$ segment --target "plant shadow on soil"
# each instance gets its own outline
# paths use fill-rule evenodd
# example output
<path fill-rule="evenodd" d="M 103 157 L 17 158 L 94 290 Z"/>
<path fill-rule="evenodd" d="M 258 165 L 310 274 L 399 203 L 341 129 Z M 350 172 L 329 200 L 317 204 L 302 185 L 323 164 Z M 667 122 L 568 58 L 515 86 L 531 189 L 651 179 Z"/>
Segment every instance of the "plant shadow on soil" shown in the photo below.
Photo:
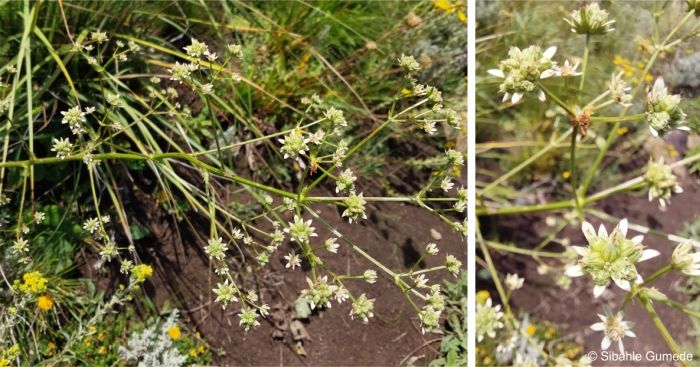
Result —
<path fill-rule="evenodd" d="M 617 310 L 624 298 L 621 290 L 612 285 L 600 297 L 595 298 L 592 293 L 593 284 L 588 277 L 574 278 L 569 290 L 560 289 L 548 275 L 542 275 L 537 272 L 538 263 L 529 257 L 509 254 L 493 255 L 500 273 L 517 273 L 526 279 L 525 287 L 513 294 L 511 302 L 515 312 L 528 312 L 535 320 L 550 321 L 561 327 L 562 334 L 584 342 L 584 353 L 595 351 L 600 355 L 602 334 L 591 330 L 590 325 L 600 321 L 596 314 L 603 314 L 604 305 L 609 304 L 612 310 Z M 678 179 L 685 192 L 673 196 L 668 211 L 659 210 L 658 201 L 648 202 L 646 192 L 614 196 L 598 203 L 595 208 L 617 218 L 628 218 L 629 222 L 667 233 L 679 233 L 683 228 L 684 223 L 693 222 L 700 218 L 700 184 L 697 177 L 685 176 Z M 670 362 L 647 362 L 644 357 L 647 352 L 671 353 L 646 311 L 635 301 L 625 309 L 624 320 L 632 322 L 636 338 L 624 338 L 625 352 L 636 352 L 642 354 L 642 361 L 632 365 L 646 366 L 667 365 Z M 520 247 L 535 247 L 541 238 L 539 234 L 547 230 L 545 220 L 546 214 L 535 214 L 503 217 L 481 218 L 482 227 L 487 230 L 497 230 L 502 239 L 516 244 Z M 659 316 L 679 344 L 692 343 L 687 334 L 692 330 L 692 324 L 686 314 L 655 301 L 654 307 Z M 637 264 L 640 274 L 648 276 L 670 261 L 675 243 L 659 236 L 646 234 L 643 242 L 646 247 L 658 250 L 662 254 L 656 258 Z M 674 290 L 685 279 L 673 271 L 654 281 L 651 285 L 673 299 L 685 304 L 688 298 Z M 557 237 L 570 239 L 572 245 L 585 245 L 585 239 L 580 229 L 569 226 Z M 497 295 L 489 281 L 479 281 L 476 288 L 489 290 L 491 294 Z M 603 362 L 598 360 L 593 365 L 610 366 L 619 366 L 620 362 Z M 591 217 L 587 219 L 597 228 L 602 222 Z M 615 223 L 604 222 L 609 232 Z M 628 237 L 639 235 L 631 228 Z M 614 344 L 609 350 L 617 353 L 617 348 Z"/>

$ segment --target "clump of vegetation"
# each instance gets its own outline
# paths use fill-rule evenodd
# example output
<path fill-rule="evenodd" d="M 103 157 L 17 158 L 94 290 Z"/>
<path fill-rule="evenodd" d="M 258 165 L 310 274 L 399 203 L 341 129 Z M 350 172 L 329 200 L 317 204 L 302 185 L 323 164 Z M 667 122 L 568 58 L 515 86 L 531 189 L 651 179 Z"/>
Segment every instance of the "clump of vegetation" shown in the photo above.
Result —
<path fill-rule="evenodd" d="M 0 137 L 0 276 L 0 365 L 184 365 L 209 363 L 223 353 L 213 353 L 194 326 L 150 302 L 156 279 L 163 276 L 162 249 L 153 249 L 162 237 L 176 237 L 208 258 L 211 285 L 197 284 L 202 295 L 237 316 L 239 328 L 249 332 L 271 318 L 270 297 L 256 287 L 255 275 L 269 271 L 271 263 L 283 262 L 286 275 L 304 271 L 307 287 L 291 290 L 315 312 L 325 312 L 334 303 L 347 303 L 348 315 L 361 323 L 373 322 L 375 301 L 383 295 L 364 286 L 385 277 L 401 291 L 425 333 L 442 331 L 446 314 L 440 279 L 460 274 L 465 256 L 440 249 L 440 242 L 421 244 L 419 260 L 404 269 L 377 261 L 352 234 L 373 225 L 373 205 L 401 202 L 421 208 L 461 236 L 466 236 L 466 191 L 463 187 L 466 69 L 443 66 L 455 57 L 466 62 L 466 3 L 445 1 L 410 4 L 325 2 L 316 3 L 178 2 L 16 2 L 0 3 Z M 329 264 L 340 250 L 362 258 L 364 270 L 358 274 Z M 420 178 L 400 187 L 390 175 L 376 176 L 391 165 Z M 428 268 L 417 267 L 430 257 L 441 265 Z M 338 210 L 342 221 L 323 213 L 326 207 Z M 398 143 L 413 147 L 409 151 L 392 152 Z"/>
<path fill-rule="evenodd" d="M 610 198 L 642 192 L 663 211 L 673 212 L 674 197 L 684 192 L 677 169 L 698 164 L 697 148 L 678 159 L 678 151 L 652 150 L 648 146 L 663 144 L 662 139 L 695 134 L 691 103 L 659 74 L 667 70 L 662 62 L 673 65 L 677 50 L 691 50 L 698 45 L 698 23 L 693 4 L 689 7 L 674 3 L 617 4 L 606 10 L 604 5 L 593 2 L 572 10 L 570 4 L 524 5 L 505 5 L 500 14 L 510 13 L 513 23 L 486 25 L 481 31 L 489 42 L 477 46 L 481 66 L 489 70 L 477 81 L 480 141 L 477 145 L 480 166 L 485 168 L 477 185 L 477 211 L 483 225 L 476 230 L 480 253 L 482 287 L 495 291 L 498 297 L 484 296 L 477 306 L 477 336 L 480 344 L 478 358 L 486 365 L 589 365 L 591 361 L 580 346 L 562 354 L 557 335 L 543 338 L 527 332 L 530 320 L 527 309 L 518 311 L 512 304 L 517 290 L 532 282 L 566 293 L 576 276 L 586 278 L 585 290 L 595 298 L 589 306 L 599 308 L 596 322 L 586 328 L 601 333 L 600 349 L 624 351 L 624 342 L 636 336 L 628 311 L 632 301 L 640 304 L 671 351 L 680 356 L 685 351 L 656 311 L 663 305 L 695 317 L 695 313 L 651 284 L 659 277 L 674 273 L 682 278 L 698 276 L 697 239 L 664 233 L 610 213 L 624 212 L 631 216 L 642 213 L 618 210 Z M 499 227 L 499 216 L 519 215 L 534 217 L 539 225 L 532 228 L 523 223 L 513 235 Z M 675 243 L 675 250 L 661 261 L 661 252 L 650 245 L 643 234 L 656 235 Z M 519 275 L 510 259 L 522 256 L 533 270 Z M 541 21 L 545 11 L 549 15 L 554 7 L 564 18 L 558 25 Z M 564 343 L 579 344 L 585 331 L 578 329 L 569 331 Z M 582 229 L 584 244 L 577 243 L 565 229 L 571 227 Z M 596 229 L 588 222 L 592 216 L 615 224 L 610 231 L 603 223 Z M 491 47 L 493 38 L 501 38 L 510 49 Z M 638 24 L 628 24 L 626 14 L 635 11 Z M 568 320 L 586 310 L 567 309 Z M 650 272 L 644 261 L 652 260 L 660 265 Z M 611 205 L 597 206 L 607 200 Z M 587 350 L 599 349 L 586 345 Z"/>

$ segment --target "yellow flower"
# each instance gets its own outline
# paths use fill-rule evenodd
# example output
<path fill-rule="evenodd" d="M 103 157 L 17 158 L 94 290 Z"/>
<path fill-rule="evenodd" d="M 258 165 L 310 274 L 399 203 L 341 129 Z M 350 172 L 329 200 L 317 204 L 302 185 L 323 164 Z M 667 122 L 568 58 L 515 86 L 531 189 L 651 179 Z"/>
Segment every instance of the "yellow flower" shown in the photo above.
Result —
<path fill-rule="evenodd" d="M 51 297 L 47 295 L 42 295 L 38 297 L 37 302 L 37 307 L 43 311 L 47 311 L 51 309 L 53 305 L 53 301 Z"/>
<path fill-rule="evenodd" d="M 490 297 L 490 295 L 488 291 L 486 290 L 481 290 L 476 293 L 476 300 L 478 304 L 484 304 Z"/>
<path fill-rule="evenodd" d="M 107 348 L 104 346 L 103 346 L 99 348 L 98 353 L 102 355 L 107 354 Z"/>
<path fill-rule="evenodd" d="M 534 335 L 536 331 L 536 327 L 532 325 L 529 325 L 526 329 L 526 333 L 531 336 Z"/>
<path fill-rule="evenodd" d="M 623 135 L 627 133 L 628 132 L 628 128 L 626 127 L 619 127 L 616 131 L 618 135 Z"/>
<path fill-rule="evenodd" d="M 153 270 L 151 266 L 146 264 L 140 264 L 135 266 L 130 270 L 134 279 L 138 282 L 143 282 L 147 279 L 151 277 L 153 273 Z"/>
<path fill-rule="evenodd" d="M 104 332 L 100 332 L 99 334 L 98 332 L 97 339 L 100 341 L 104 341 L 105 337 L 105 333 Z"/>
<path fill-rule="evenodd" d="M 23 276 L 23 283 L 19 285 L 19 290 L 27 294 L 36 294 L 44 292 L 46 289 L 47 278 L 44 277 L 41 272 L 37 271 L 26 273 Z"/>
<path fill-rule="evenodd" d="M 194 358 L 195 357 L 197 356 L 197 350 L 195 348 L 191 348 L 189 351 L 189 355 Z"/>
<path fill-rule="evenodd" d="M 403 95 L 407 95 L 411 94 L 411 90 L 407 89 L 408 88 L 403 88 L 401 92 L 402 92 Z"/>
<path fill-rule="evenodd" d="M 458 11 L 457 12 L 457 16 L 460 21 L 466 24 L 467 24 L 467 17 L 464 11 L 460 10 Z"/>
<path fill-rule="evenodd" d="M 562 176 L 565 180 L 566 179 L 570 178 L 571 174 L 569 170 L 562 172 Z"/>
<path fill-rule="evenodd" d="M 451 13 L 455 11 L 455 5 L 457 5 L 452 3 L 448 0 L 433 0 L 433 2 L 434 6 L 447 13 Z"/>
<path fill-rule="evenodd" d="M 47 343 L 46 350 L 44 353 L 45 356 L 52 356 L 56 348 L 56 344 L 55 343 L 50 341 L 50 342 Z"/>
<path fill-rule="evenodd" d="M 176 325 L 174 325 L 169 328 L 167 332 L 169 336 L 172 340 L 179 340 L 181 336 L 181 332 L 180 328 Z"/>

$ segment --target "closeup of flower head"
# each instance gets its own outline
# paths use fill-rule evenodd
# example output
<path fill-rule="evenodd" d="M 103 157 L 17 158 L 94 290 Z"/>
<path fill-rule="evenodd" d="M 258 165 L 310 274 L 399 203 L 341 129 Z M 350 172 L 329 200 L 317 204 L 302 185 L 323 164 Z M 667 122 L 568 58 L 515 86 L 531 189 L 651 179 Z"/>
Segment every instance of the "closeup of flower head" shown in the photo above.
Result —
<path fill-rule="evenodd" d="M 331 300 L 338 289 L 338 286 L 334 285 L 328 283 L 328 277 L 326 276 L 316 278 L 316 281 L 313 281 L 307 277 L 306 280 L 309 288 L 301 292 L 303 297 L 308 301 L 312 310 L 318 307 L 323 308 L 331 308 Z"/>
<path fill-rule="evenodd" d="M 295 215 L 294 217 L 294 221 L 289 223 L 287 228 L 283 231 L 289 234 L 292 241 L 299 243 L 305 243 L 309 241 L 310 237 L 316 237 L 315 229 L 312 225 L 312 221 L 311 219 L 304 221 L 302 217 Z"/>
<path fill-rule="evenodd" d="M 544 92 L 536 86 L 536 81 L 556 75 L 556 64 L 552 59 L 557 49 L 556 47 L 550 47 L 543 52 L 539 46 L 531 46 L 525 49 L 521 49 L 517 47 L 511 47 L 508 54 L 508 58 L 501 61 L 498 69 L 487 70 L 490 75 L 503 79 L 499 87 L 499 91 L 503 94 L 503 102 L 510 100 L 512 104 L 518 103 L 526 93 L 530 93 L 534 92 L 538 93 L 538 98 L 543 101 L 546 99 Z"/>
<path fill-rule="evenodd" d="M 645 105 L 645 110 L 646 116 L 652 135 L 660 137 L 675 129 L 684 130 L 690 130 L 685 124 L 686 120 L 686 115 L 680 107 L 681 96 L 678 94 L 674 95 L 670 94 L 664 82 L 663 78 L 657 78 L 652 87 L 647 90 L 647 99 Z"/>
<path fill-rule="evenodd" d="M 631 330 L 631 325 L 629 322 L 623 321 L 623 315 L 621 311 L 615 315 L 610 315 L 606 316 L 599 314 L 598 315 L 601 321 L 590 326 L 590 328 L 595 331 L 602 331 L 604 334 L 601 344 L 601 349 L 606 350 L 610 347 L 611 344 L 615 342 L 618 344 L 619 352 L 624 354 L 624 348 L 622 340 L 625 336 L 632 337 L 636 336 Z"/>
<path fill-rule="evenodd" d="M 608 85 L 608 89 L 615 102 L 621 105 L 626 107 L 631 105 L 632 95 L 628 93 L 632 88 L 628 86 L 627 82 L 622 79 L 623 73 L 621 72 L 617 74 L 613 74 L 610 81 Z"/>
<path fill-rule="evenodd" d="M 298 129 L 293 131 L 283 139 L 278 140 L 282 145 L 281 151 L 284 155 L 284 159 L 289 158 L 296 159 L 300 155 L 304 154 L 309 149 L 307 144 L 309 143 L 309 139 L 304 137 L 303 132 Z"/>
<path fill-rule="evenodd" d="M 357 318 L 366 323 L 368 322 L 370 318 L 374 317 L 374 299 L 368 299 L 365 294 L 363 294 L 356 298 L 353 302 L 350 314 L 352 320 L 353 319 Z"/>
<path fill-rule="evenodd" d="M 694 250 L 694 242 L 690 240 L 687 240 L 677 245 L 672 254 L 672 258 L 671 263 L 674 269 L 688 276 L 700 276 L 700 253 L 695 251 Z"/>
<path fill-rule="evenodd" d="M 501 305 L 493 306 L 491 298 L 488 298 L 485 302 L 477 304 L 475 313 L 476 323 L 475 322 L 477 342 L 481 342 L 486 337 L 495 338 L 498 330 L 504 327 L 502 320 L 503 316 L 503 312 L 501 310 Z"/>
<path fill-rule="evenodd" d="M 564 19 L 571 27 L 571 31 L 578 34 L 587 35 L 599 35 L 614 31 L 615 20 L 609 20 L 609 16 L 608 12 L 600 8 L 597 2 L 593 2 L 585 5 L 583 7 L 572 12 L 569 17 Z"/>
<path fill-rule="evenodd" d="M 683 192 L 682 188 L 678 183 L 675 175 L 674 175 L 670 166 L 665 164 L 663 158 L 661 158 L 657 161 L 650 160 L 648 164 L 644 179 L 649 188 L 648 194 L 649 202 L 657 198 L 662 209 L 666 207 L 667 203 L 670 202 L 670 197 L 674 194 Z"/>
<path fill-rule="evenodd" d="M 367 217 L 365 210 L 366 201 L 363 196 L 363 193 L 358 194 L 350 193 L 350 195 L 346 198 L 345 203 L 347 207 L 342 214 L 343 217 L 347 217 L 349 222 L 358 221 L 361 219 L 366 219 Z"/>
<path fill-rule="evenodd" d="M 610 235 L 601 223 L 597 234 L 592 224 L 583 221 L 582 230 L 588 243 L 588 247 L 571 246 L 581 257 L 577 265 L 568 268 L 566 274 L 572 277 L 584 275 L 590 275 L 594 283 L 593 293 L 595 297 L 599 297 L 612 281 L 623 290 L 630 291 L 632 282 L 639 284 L 643 282 L 642 278 L 637 271 L 635 264 L 660 255 L 658 251 L 650 249 L 644 249 L 642 234 L 631 239 L 627 239 L 628 223 L 627 219 L 622 219 Z"/>

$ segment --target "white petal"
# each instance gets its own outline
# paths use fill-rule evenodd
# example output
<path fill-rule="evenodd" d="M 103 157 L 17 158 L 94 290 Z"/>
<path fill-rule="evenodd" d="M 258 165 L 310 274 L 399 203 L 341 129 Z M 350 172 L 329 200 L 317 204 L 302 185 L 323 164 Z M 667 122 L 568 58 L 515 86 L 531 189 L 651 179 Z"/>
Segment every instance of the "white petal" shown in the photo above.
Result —
<path fill-rule="evenodd" d="M 592 224 L 588 222 L 584 221 L 582 224 L 582 230 L 584 235 L 588 242 L 590 242 L 596 237 L 596 233 L 594 228 Z"/>
<path fill-rule="evenodd" d="M 636 334 L 630 330 L 626 330 L 625 333 L 626 336 L 632 337 L 636 337 Z"/>
<path fill-rule="evenodd" d="M 609 337 L 605 336 L 602 340 L 601 345 L 601 349 L 606 350 L 610 347 L 611 343 L 611 341 Z"/>
<path fill-rule="evenodd" d="M 512 94 L 511 102 L 512 104 L 516 104 L 522 99 L 523 95 L 524 94 L 516 92 Z"/>
<path fill-rule="evenodd" d="M 664 81 L 662 77 L 658 77 L 660 78 L 657 78 L 654 84 L 653 88 L 656 89 L 661 89 L 665 88 L 665 85 Z"/>
<path fill-rule="evenodd" d="M 613 277 L 613 280 L 616 285 L 620 288 L 624 290 L 629 292 L 631 290 L 631 286 L 629 282 L 630 281 L 620 279 Z"/>
<path fill-rule="evenodd" d="M 551 77 L 555 75 L 555 70 L 551 69 L 546 69 L 548 70 L 543 71 L 540 76 L 540 79 L 545 79 Z"/>
<path fill-rule="evenodd" d="M 620 229 L 621 233 L 624 237 L 626 237 L 628 229 L 628 220 L 625 218 L 619 222 L 618 227 Z"/>
<path fill-rule="evenodd" d="M 553 57 L 557 50 L 557 48 L 556 46 L 552 46 L 545 50 L 543 54 L 543 57 L 547 59 L 551 59 Z M 663 84 L 663 79 L 662 82 Z"/>
<path fill-rule="evenodd" d="M 606 287 L 606 286 L 595 285 L 593 291 L 594 297 L 598 297 L 605 291 Z"/>
<path fill-rule="evenodd" d="M 608 234 L 606 229 L 603 224 L 600 224 L 598 231 L 598 236 L 601 237 L 608 237 Z"/>
<path fill-rule="evenodd" d="M 505 93 L 503 97 L 502 102 L 504 103 L 508 100 L 510 99 L 510 93 Z"/>
<path fill-rule="evenodd" d="M 651 134 L 655 137 L 659 137 L 659 135 L 657 131 L 652 127 L 650 125 L 650 130 Z"/>
<path fill-rule="evenodd" d="M 622 354 L 624 354 L 624 348 L 622 340 L 622 338 L 621 338 L 619 339 L 618 340 L 618 344 L 619 352 Z"/>
<path fill-rule="evenodd" d="M 637 277 L 635 281 L 636 284 L 643 284 L 644 282 L 644 281 L 641 275 L 639 274 L 637 274 Z"/>
<path fill-rule="evenodd" d="M 502 70 L 498 69 L 490 69 L 486 72 L 489 74 L 493 76 L 501 78 L 505 78 L 505 75 Z"/>
<path fill-rule="evenodd" d="M 661 254 L 659 253 L 661 252 L 651 249 L 645 249 L 642 253 L 642 255 L 638 262 L 644 261 L 655 257 Z"/>
<path fill-rule="evenodd" d="M 583 272 L 582 271 L 581 266 L 577 265 L 569 267 L 565 270 L 565 274 L 570 277 L 576 277 L 583 276 Z"/>
<path fill-rule="evenodd" d="M 636 245 L 641 244 L 644 238 L 644 236 L 643 235 L 639 235 L 634 237 L 630 240 Z"/>
<path fill-rule="evenodd" d="M 576 251 L 578 255 L 583 256 L 587 256 L 589 252 L 588 248 L 580 246 L 572 246 L 570 247 Z"/>
<path fill-rule="evenodd" d="M 591 329 L 595 331 L 603 331 L 605 328 L 605 324 L 602 322 L 598 322 L 600 323 L 596 323 L 590 326 Z"/>
<path fill-rule="evenodd" d="M 542 102 L 546 102 L 546 95 L 543 90 L 540 90 L 538 94 L 538 100 Z"/>

